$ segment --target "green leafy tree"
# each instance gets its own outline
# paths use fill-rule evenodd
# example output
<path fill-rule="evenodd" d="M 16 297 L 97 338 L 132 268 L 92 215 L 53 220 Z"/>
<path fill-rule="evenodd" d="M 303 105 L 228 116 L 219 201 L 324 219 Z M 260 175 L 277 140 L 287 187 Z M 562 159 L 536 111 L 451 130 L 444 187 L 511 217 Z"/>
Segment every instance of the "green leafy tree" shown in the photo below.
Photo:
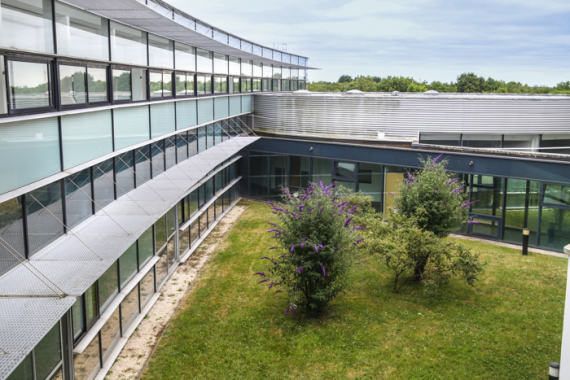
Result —
<path fill-rule="evenodd" d="M 358 206 L 349 207 L 351 200 L 346 198 L 349 194 L 342 190 L 334 190 L 335 184 L 326 187 L 321 184 L 313 184 L 305 191 L 300 191 L 297 197 L 292 195 L 284 187 L 282 204 L 270 204 L 279 221 L 268 232 L 273 233 L 277 243 L 275 247 L 270 247 L 280 256 L 261 258 L 270 262 L 266 271 L 254 274 L 264 277 L 258 282 L 264 284 L 277 293 L 281 293 L 281 286 L 287 293 L 289 304 L 286 313 L 293 313 L 296 308 L 300 307 L 310 312 L 319 312 L 345 289 L 347 275 L 358 243 L 362 241 L 360 237 L 360 227 L 354 225 L 353 219 L 358 210 Z"/>
<path fill-rule="evenodd" d="M 457 91 L 460 92 L 473 93 L 482 92 L 486 89 L 486 85 L 484 77 L 478 77 L 473 73 L 464 73 L 457 77 Z"/>
<path fill-rule="evenodd" d="M 343 75 L 339 78 L 338 83 L 347 83 L 352 82 L 352 77 L 349 75 Z"/>
<path fill-rule="evenodd" d="M 479 260 L 479 255 L 472 252 L 461 245 L 446 240 L 435 235 L 430 231 L 420 228 L 414 218 L 410 218 L 402 214 L 396 213 L 377 219 L 366 225 L 370 235 L 366 240 L 366 248 L 378 257 L 395 274 L 392 290 L 397 293 L 405 283 L 411 280 L 415 280 L 422 283 L 426 294 L 432 294 L 448 283 L 452 276 L 462 277 L 467 284 L 473 286 L 476 281 L 483 271 L 483 265 Z M 419 263 L 425 263 L 424 268 L 418 277 L 416 270 Z"/>
<path fill-rule="evenodd" d="M 409 175 L 406 181 L 399 186 L 399 196 L 396 201 L 397 212 L 409 218 L 413 218 L 420 229 L 431 232 L 435 236 L 440 238 L 448 236 L 451 232 L 459 230 L 467 220 L 467 208 L 470 203 L 464 190 L 466 185 L 458 178 L 454 178 L 446 169 L 448 161 L 440 156 L 434 159 L 430 157 L 425 160 L 420 158 L 423 168 Z M 429 258 L 425 257 L 417 260 L 415 269 L 416 277 L 420 279 Z"/>

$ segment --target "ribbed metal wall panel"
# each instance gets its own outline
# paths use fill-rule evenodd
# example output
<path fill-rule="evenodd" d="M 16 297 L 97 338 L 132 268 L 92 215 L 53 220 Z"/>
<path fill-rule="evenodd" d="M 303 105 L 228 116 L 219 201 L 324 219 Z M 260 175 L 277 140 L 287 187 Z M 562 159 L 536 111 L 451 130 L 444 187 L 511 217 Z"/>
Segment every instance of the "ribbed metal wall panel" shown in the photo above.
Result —
<path fill-rule="evenodd" d="M 323 94 L 269 94 L 255 95 L 255 130 L 287 134 L 325 134 L 330 137 L 344 137 L 349 136 L 366 139 L 377 139 L 378 132 L 384 132 L 387 137 L 400 138 L 416 138 L 419 132 L 514 134 L 529 133 L 570 133 L 570 96 L 459 95 L 432 95 L 424 94 L 392 96 L 388 94 L 380 95 Z"/>

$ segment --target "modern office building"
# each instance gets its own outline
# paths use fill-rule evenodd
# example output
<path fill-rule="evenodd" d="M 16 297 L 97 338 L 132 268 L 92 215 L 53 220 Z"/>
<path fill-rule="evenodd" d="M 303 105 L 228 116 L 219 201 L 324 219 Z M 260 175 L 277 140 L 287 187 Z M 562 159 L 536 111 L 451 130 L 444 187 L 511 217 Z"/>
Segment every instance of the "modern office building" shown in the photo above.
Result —
<path fill-rule="evenodd" d="M 562 251 L 570 225 L 570 96 L 461 95 L 457 94 L 312 94 L 305 91 L 308 66 L 307 58 L 250 42 L 196 19 L 158 0 L 1 0 L 0 5 L 0 331 L 0 379 L 102 379 L 135 328 L 155 302 L 166 279 L 185 261 L 241 196 L 269 199 L 279 196 L 279 184 L 299 189 L 319 179 L 327 183 L 334 181 L 372 196 L 377 211 L 385 211 L 394 203 L 391 195 L 410 169 L 418 167 L 418 156 L 445 153 L 452 169 L 465 180 L 473 203 L 469 216 L 480 222 L 461 232 L 520 244 L 522 227 L 530 228 L 532 245 Z"/>

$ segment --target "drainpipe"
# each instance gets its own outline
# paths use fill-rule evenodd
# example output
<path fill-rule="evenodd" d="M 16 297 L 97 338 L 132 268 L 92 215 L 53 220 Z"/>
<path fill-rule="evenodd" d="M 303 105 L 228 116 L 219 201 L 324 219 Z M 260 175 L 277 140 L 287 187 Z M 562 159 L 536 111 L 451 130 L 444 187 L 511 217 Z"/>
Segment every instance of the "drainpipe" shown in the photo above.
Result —
<path fill-rule="evenodd" d="M 559 378 L 561 380 L 570 380 L 570 277 L 567 277 L 567 282 L 565 303 L 563 324 L 562 341 Z M 570 256 L 570 245 L 564 246 L 564 253 Z M 570 274 L 570 260 L 568 260 L 568 266 L 569 264 L 567 275 Z"/>

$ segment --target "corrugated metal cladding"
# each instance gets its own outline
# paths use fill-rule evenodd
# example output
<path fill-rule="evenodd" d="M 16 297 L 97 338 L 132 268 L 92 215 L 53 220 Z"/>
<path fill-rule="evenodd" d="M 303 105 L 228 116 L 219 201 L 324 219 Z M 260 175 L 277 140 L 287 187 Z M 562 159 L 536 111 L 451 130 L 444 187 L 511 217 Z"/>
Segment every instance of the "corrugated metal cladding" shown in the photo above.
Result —
<path fill-rule="evenodd" d="M 265 94 L 255 95 L 255 130 L 285 134 L 325 134 L 331 136 L 349 136 L 378 139 L 378 132 L 384 132 L 387 137 L 404 138 L 417 138 L 419 132 L 516 134 L 527 133 L 570 133 L 570 96 L 554 96 L 448 95 L 429 95 L 425 94 L 393 96 L 389 94 L 379 95 L 314 94 Z"/>

